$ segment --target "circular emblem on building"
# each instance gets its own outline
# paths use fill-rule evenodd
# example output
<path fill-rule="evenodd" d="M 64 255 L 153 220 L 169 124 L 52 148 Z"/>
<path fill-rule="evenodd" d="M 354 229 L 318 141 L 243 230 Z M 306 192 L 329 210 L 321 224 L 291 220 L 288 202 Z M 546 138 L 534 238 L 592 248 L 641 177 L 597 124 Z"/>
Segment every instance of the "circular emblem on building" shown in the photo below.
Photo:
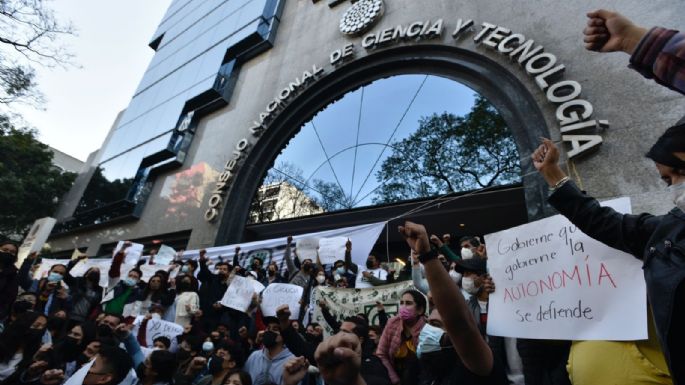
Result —
<path fill-rule="evenodd" d="M 381 18 L 384 10 L 384 5 L 383 0 L 359 0 L 344 13 L 340 23 L 340 30 L 343 34 L 352 35 L 357 35 L 366 31 Z"/>

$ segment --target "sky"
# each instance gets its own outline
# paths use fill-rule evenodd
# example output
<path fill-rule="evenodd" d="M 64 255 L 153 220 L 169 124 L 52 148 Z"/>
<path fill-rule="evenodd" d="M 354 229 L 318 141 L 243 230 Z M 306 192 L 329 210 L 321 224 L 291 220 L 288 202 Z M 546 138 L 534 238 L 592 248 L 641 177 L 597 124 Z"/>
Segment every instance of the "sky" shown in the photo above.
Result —
<path fill-rule="evenodd" d="M 15 106 L 15 111 L 21 114 L 28 125 L 37 129 L 41 141 L 84 162 L 88 155 L 99 148 L 106 136 L 118 112 L 126 108 L 154 53 L 147 45 L 171 0 L 129 0 L 107 1 L 57 0 L 46 3 L 56 12 L 58 20 L 71 21 L 77 31 L 77 36 L 63 38 L 62 42 L 71 47 L 77 67 L 67 68 L 51 68 L 37 67 L 39 89 L 47 100 L 42 111 L 26 106 Z"/>

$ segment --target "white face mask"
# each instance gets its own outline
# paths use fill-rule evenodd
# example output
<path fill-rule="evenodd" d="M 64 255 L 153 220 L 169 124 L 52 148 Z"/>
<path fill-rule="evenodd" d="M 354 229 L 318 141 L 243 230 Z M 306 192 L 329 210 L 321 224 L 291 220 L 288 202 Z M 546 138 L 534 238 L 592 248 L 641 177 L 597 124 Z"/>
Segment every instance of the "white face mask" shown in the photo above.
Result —
<path fill-rule="evenodd" d="M 685 182 L 680 183 L 669 186 L 669 190 L 671 190 L 673 197 L 673 201 L 676 206 L 683 211 L 685 211 Z"/>
<path fill-rule="evenodd" d="M 471 259 L 475 256 L 474 255 L 473 251 L 469 248 L 464 247 L 464 248 L 461 249 L 461 255 L 462 259 Z"/>
<path fill-rule="evenodd" d="M 475 280 L 471 277 L 463 277 L 462 280 L 462 287 L 467 293 L 472 294 L 477 294 L 479 290 L 478 289 L 475 284 Z"/>
<path fill-rule="evenodd" d="M 457 283 L 462 279 L 462 275 L 456 271 L 454 270 L 450 270 L 449 273 L 450 277 L 452 278 L 455 283 Z"/>
<path fill-rule="evenodd" d="M 319 284 L 323 284 L 325 281 L 325 276 L 318 275 L 316 278 L 316 280 Z"/>

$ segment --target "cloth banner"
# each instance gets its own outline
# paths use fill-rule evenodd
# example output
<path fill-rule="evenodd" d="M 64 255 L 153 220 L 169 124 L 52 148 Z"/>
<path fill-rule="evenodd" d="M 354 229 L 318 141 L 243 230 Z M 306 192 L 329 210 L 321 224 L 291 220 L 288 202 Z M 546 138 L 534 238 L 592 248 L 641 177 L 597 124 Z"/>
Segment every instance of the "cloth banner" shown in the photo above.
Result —
<path fill-rule="evenodd" d="M 248 309 L 255 291 L 254 286 L 247 277 L 235 276 L 232 280 L 230 285 L 227 289 L 220 303 L 224 306 L 240 311 L 244 312 Z"/>
<path fill-rule="evenodd" d="M 276 316 L 276 309 L 282 305 L 289 305 L 289 309 L 291 313 L 291 319 L 297 319 L 300 312 L 300 300 L 302 299 L 303 289 L 301 286 L 289 284 L 273 283 L 266 287 L 262 294 L 261 309 L 264 316 Z"/>
<path fill-rule="evenodd" d="M 490 296 L 488 314 L 487 332 L 491 335 L 537 339 L 596 340 L 638 340 L 647 339 L 646 289 L 642 269 L 642 262 L 631 255 L 608 247 L 584 234 L 561 215 L 558 215 L 485 236 L 485 242 L 488 247 L 488 269 L 496 285 L 496 291 Z M 603 203 L 622 213 L 630 213 L 630 199 L 620 198 Z"/>
<path fill-rule="evenodd" d="M 399 308 L 399 304 L 401 293 L 408 289 L 414 289 L 412 281 L 404 281 L 398 283 L 362 289 L 347 289 L 328 287 L 316 287 L 314 291 L 315 304 L 319 301 L 325 301 L 331 314 L 339 321 L 349 316 L 353 316 L 361 313 L 366 314 L 371 324 L 375 326 L 379 324 L 376 302 L 382 303 L 389 318 L 397 314 Z M 315 306 L 314 312 L 313 321 L 319 323 L 324 329 L 326 336 L 333 334 L 333 329 L 325 320 L 322 314 L 320 306 Z"/>
<path fill-rule="evenodd" d="M 282 273 L 287 267 L 283 258 L 287 237 L 267 240 L 207 248 L 207 257 L 215 261 L 220 258 L 227 262 L 232 263 L 236 247 L 240 246 L 239 264 L 244 267 L 248 267 L 254 258 L 259 258 L 263 260 L 263 266 L 274 261 L 280 268 Z M 385 225 L 385 221 L 369 224 L 298 235 L 294 235 L 291 247 L 295 247 L 297 241 L 303 238 L 321 238 L 344 237 L 352 242 L 352 262 L 364 266 L 369 253 L 372 249 Z M 190 250 L 183 253 L 182 259 L 197 259 L 199 255 L 199 250 Z M 295 256 L 291 255 L 294 261 Z"/>
<path fill-rule="evenodd" d="M 168 338 L 171 341 L 170 352 L 177 352 L 177 336 L 183 333 L 184 328 L 180 325 L 160 319 L 151 318 L 147 322 L 146 327 L 145 340 L 147 347 L 152 347 L 154 341 L 157 337 L 164 336 Z M 139 316 L 134 320 L 132 334 L 137 337 L 144 318 L 144 316 Z"/>

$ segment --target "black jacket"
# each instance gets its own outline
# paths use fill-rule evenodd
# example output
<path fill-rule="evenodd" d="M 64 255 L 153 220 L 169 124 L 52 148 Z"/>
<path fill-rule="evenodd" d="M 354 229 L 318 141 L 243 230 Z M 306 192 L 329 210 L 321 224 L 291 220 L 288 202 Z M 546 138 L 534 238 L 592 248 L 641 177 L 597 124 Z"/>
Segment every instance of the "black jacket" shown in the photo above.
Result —
<path fill-rule="evenodd" d="M 685 384 L 685 283 L 685 213 L 677 207 L 661 217 L 648 214 L 632 215 L 620 214 L 610 208 L 600 206 L 597 200 L 582 193 L 572 182 L 567 182 L 549 197 L 549 202 L 583 232 L 609 246 L 629 253 L 642 260 L 648 298 L 652 308 L 657 333 L 675 384 Z"/>

